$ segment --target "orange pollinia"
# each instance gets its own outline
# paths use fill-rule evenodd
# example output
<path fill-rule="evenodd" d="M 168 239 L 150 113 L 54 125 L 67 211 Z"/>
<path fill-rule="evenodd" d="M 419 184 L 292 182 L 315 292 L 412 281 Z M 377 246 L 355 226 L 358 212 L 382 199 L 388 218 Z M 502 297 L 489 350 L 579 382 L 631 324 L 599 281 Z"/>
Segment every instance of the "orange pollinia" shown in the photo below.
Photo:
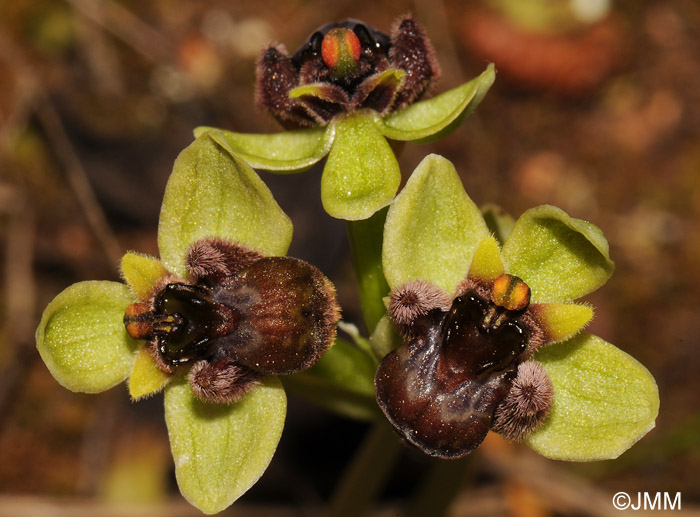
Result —
<path fill-rule="evenodd" d="M 506 309 L 515 311 L 527 308 L 530 302 L 530 288 L 524 281 L 516 276 L 507 274 L 503 274 L 494 281 L 491 296 L 491 301 L 496 305 Z"/>

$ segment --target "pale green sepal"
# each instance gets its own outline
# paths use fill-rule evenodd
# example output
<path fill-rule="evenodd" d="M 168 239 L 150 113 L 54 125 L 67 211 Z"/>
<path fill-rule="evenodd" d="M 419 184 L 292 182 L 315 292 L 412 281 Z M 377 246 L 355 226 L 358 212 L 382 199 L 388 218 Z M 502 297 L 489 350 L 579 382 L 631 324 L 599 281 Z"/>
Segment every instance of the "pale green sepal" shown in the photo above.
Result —
<path fill-rule="evenodd" d="M 335 126 L 336 136 L 324 169 L 321 182 L 321 196 L 324 208 L 328 214 L 334 217 L 347 220 L 359 220 L 368 218 L 377 211 L 391 202 L 400 184 L 401 176 L 398 163 L 390 146 L 377 127 L 378 118 L 373 111 L 360 111 L 348 116 L 336 118 L 331 125 Z"/>
<path fill-rule="evenodd" d="M 374 331 L 370 337 L 370 344 L 375 357 L 379 360 L 383 359 L 388 353 L 402 345 L 403 341 L 390 319 L 388 315 L 384 315 L 379 321 Z"/>
<path fill-rule="evenodd" d="M 517 221 L 502 250 L 502 255 L 508 272 L 523 279 L 532 289 L 532 303 L 569 301 L 579 298 L 603 285 L 613 273 L 614 264 L 609 257 L 608 244 L 599 228 L 585 221 L 572 218 L 559 208 L 547 205 L 543 205 L 526 211 Z"/>
<path fill-rule="evenodd" d="M 654 427 L 659 407 L 658 389 L 655 380 L 645 367 L 626 353 L 597 337 L 587 333 L 582 333 L 571 340 L 540 349 L 535 356 L 548 372 L 554 388 L 554 400 L 552 412 L 542 427 L 525 440 L 536 452 L 553 459 L 572 461 L 590 461 L 616 458 L 630 447 Z"/>
<path fill-rule="evenodd" d="M 471 81 L 428 100 L 417 102 L 400 111 L 394 113 L 384 118 L 381 124 L 381 130 L 386 137 L 395 140 L 410 140 L 425 143 L 441 138 L 456 128 L 462 120 L 473 112 L 481 101 L 495 80 L 495 67 L 491 63 L 482 74 Z"/>
<path fill-rule="evenodd" d="M 133 401 L 136 401 L 153 395 L 161 391 L 170 381 L 172 376 L 164 372 L 158 368 L 150 354 L 145 348 L 141 348 L 136 357 L 128 382 L 129 393 Z"/>
<path fill-rule="evenodd" d="M 300 373 L 283 377 L 283 381 L 285 386 L 308 400 L 337 413 L 354 419 L 369 420 L 376 418 L 379 414 L 374 392 L 374 376 L 377 364 L 374 358 L 365 351 L 342 339 L 337 339 L 335 343 L 312 368 Z"/>
<path fill-rule="evenodd" d="M 318 127 L 288 131 L 271 134 L 252 134 L 240 133 L 209 127 L 197 127 L 193 133 L 198 137 L 205 133 L 209 133 L 214 140 L 231 153 L 236 154 L 249 163 L 252 167 L 273 172 L 288 173 L 302 172 L 321 160 L 329 152 L 334 136 L 334 129 L 331 125 L 327 127 Z"/>
<path fill-rule="evenodd" d="M 264 473 L 277 447 L 283 428 L 286 412 L 286 395 L 277 377 L 268 377 L 240 401 L 231 405 L 204 403 L 196 398 L 187 382 L 182 377 L 165 388 L 165 418 L 175 465 L 176 478 L 182 495 L 193 505 L 206 514 L 213 514 L 224 510 L 250 488 Z"/>
<path fill-rule="evenodd" d="M 122 257 L 121 264 L 121 274 L 127 284 L 131 287 L 132 291 L 137 299 L 142 300 L 147 299 L 160 279 L 167 274 L 167 270 L 163 266 L 159 260 L 149 256 L 132 252 L 128 252 Z"/>
<path fill-rule="evenodd" d="M 467 195 L 452 163 L 440 156 L 432 154 L 428 156 L 419 164 L 390 208 L 385 227 L 383 253 L 383 267 L 386 280 L 392 288 L 411 280 L 421 279 L 429 281 L 451 294 L 467 274 L 472 256 L 480 242 L 490 235 L 478 208 Z"/>
<path fill-rule="evenodd" d="M 36 332 L 37 349 L 49 370 L 60 384 L 71 391 L 93 393 L 104 391 L 125 380 L 131 371 L 135 359 L 137 344 L 126 332 L 123 321 L 125 308 L 135 301 L 129 287 L 120 283 L 104 281 L 90 281 L 73 284 L 57 295 L 45 309 Z"/>
<path fill-rule="evenodd" d="M 226 151 L 205 133 L 179 154 L 168 182 L 161 210 L 158 234 L 158 241 L 162 262 L 168 270 L 180 276 L 186 276 L 185 255 L 190 245 L 200 239 L 207 237 L 217 237 L 241 244 L 269 256 L 280 256 L 286 253 L 292 238 L 292 223 L 276 202 L 268 188 L 244 160 Z"/>

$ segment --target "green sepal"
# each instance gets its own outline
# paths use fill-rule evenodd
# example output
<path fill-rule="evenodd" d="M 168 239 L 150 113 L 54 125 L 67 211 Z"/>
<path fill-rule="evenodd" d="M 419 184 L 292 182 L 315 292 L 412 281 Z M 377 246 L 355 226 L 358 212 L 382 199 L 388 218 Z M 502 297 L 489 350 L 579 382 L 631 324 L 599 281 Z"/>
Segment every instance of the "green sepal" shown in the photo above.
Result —
<path fill-rule="evenodd" d="M 609 256 L 608 244 L 600 229 L 588 222 L 570 217 L 561 209 L 546 204 L 526 211 L 518 220 L 503 246 L 502 255 L 508 272 L 523 279 L 532 290 L 532 302 L 562 302 L 574 300 L 596 289 L 605 283 L 613 273 L 614 265 Z"/>
<path fill-rule="evenodd" d="M 301 373 L 285 376 L 283 380 L 285 386 L 313 403 L 344 416 L 361 420 L 374 420 L 379 414 L 374 393 L 374 376 L 377 363 L 371 355 L 345 340 L 337 339 L 335 343 L 313 367 Z"/>
<path fill-rule="evenodd" d="M 495 67 L 491 63 L 484 72 L 474 79 L 460 86 L 450 90 L 428 100 L 417 102 L 400 111 L 383 118 L 381 125 L 381 131 L 388 138 L 395 140 L 410 140 L 425 143 L 437 140 L 445 136 L 455 129 L 461 122 L 475 110 L 495 80 Z"/>
<path fill-rule="evenodd" d="M 131 371 L 135 358 L 138 343 L 127 334 L 123 322 L 125 308 L 135 301 L 129 287 L 120 283 L 104 281 L 90 281 L 73 284 L 57 295 L 46 307 L 36 332 L 37 349 L 51 373 L 60 384 L 71 391 L 93 393 L 104 391 L 125 380 Z"/>
<path fill-rule="evenodd" d="M 122 276 L 131 289 L 135 297 L 139 300 L 146 300 L 152 292 L 159 279 L 166 275 L 167 271 L 158 259 L 141 254 L 132 252 L 128 252 L 122 257 L 121 264 L 121 272 Z"/>
<path fill-rule="evenodd" d="M 182 495 L 193 505 L 206 514 L 213 514 L 224 510 L 250 488 L 264 473 L 276 449 L 283 428 L 286 412 L 286 396 L 279 380 L 275 377 L 266 378 L 240 401 L 229 405 L 204 403 L 197 399 L 183 376 L 165 388 L 165 418 L 175 465 L 176 478 Z"/>
<path fill-rule="evenodd" d="M 327 127 L 318 127 L 288 131 L 271 134 L 252 134 L 240 133 L 209 127 L 199 127 L 194 130 L 196 138 L 207 132 L 220 145 L 233 154 L 241 157 L 252 167 L 273 172 L 286 173 L 295 173 L 304 171 L 319 161 L 328 154 L 334 137 L 334 129 L 331 125 Z"/>
<path fill-rule="evenodd" d="M 162 262 L 168 270 L 180 276 L 186 276 L 185 255 L 191 244 L 205 237 L 218 237 L 240 244 L 269 256 L 280 256 L 286 253 L 292 238 L 292 223 L 276 202 L 268 188 L 245 161 L 223 149 L 206 132 L 179 154 L 168 182 L 161 210 L 158 234 L 158 241 Z"/>
<path fill-rule="evenodd" d="M 172 376 L 158 368 L 147 349 L 142 347 L 136 357 L 128 382 L 129 393 L 133 402 L 153 395 L 160 392 L 171 380 Z"/>
<path fill-rule="evenodd" d="M 336 136 L 324 169 L 321 182 L 321 196 L 324 207 L 328 214 L 337 218 L 349 220 L 367 219 L 377 211 L 391 202 L 400 184 L 401 176 L 398 163 L 390 146 L 378 129 L 376 113 L 370 110 L 357 112 L 351 115 L 334 119 L 331 125 L 335 126 Z"/>
<path fill-rule="evenodd" d="M 411 280 L 426 279 L 449 293 L 453 293 L 456 287 L 467 275 L 472 256 L 480 242 L 488 236 L 489 232 L 478 208 L 467 195 L 453 164 L 443 157 L 433 154 L 426 157 L 417 167 L 389 209 L 384 233 L 383 268 L 387 282 L 393 288 Z"/>
<path fill-rule="evenodd" d="M 629 448 L 654 427 L 659 407 L 658 389 L 655 380 L 645 367 L 629 355 L 598 337 L 584 332 L 569 341 L 542 348 L 535 354 L 535 359 L 543 365 L 549 374 L 554 390 L 554 401 L 552 411 L 542 427 L 525 440 L 536 452 L 553 459 L 572 461 L 590 461 L 616 458 Z"/>

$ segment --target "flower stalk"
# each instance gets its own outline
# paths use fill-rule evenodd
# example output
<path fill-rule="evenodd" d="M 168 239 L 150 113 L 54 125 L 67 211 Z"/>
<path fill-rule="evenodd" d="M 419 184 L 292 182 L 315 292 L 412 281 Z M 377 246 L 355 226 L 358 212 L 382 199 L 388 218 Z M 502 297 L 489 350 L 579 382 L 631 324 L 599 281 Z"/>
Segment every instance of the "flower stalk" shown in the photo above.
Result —
<path fill-rule="evenodd" d="M 362 312 L 369 334 L 373 333 L 377 325 L 386 312 L 383 300 L 389 293 L 390 289 L 384 276 L 381 257 L 384 225 L 388 209 L 384 209 L 377 212 L 367 220 L 348 221 L 347 226 L 348 236 L 350 241 L 353 264 L 358 281 L 358 288 Z"/>

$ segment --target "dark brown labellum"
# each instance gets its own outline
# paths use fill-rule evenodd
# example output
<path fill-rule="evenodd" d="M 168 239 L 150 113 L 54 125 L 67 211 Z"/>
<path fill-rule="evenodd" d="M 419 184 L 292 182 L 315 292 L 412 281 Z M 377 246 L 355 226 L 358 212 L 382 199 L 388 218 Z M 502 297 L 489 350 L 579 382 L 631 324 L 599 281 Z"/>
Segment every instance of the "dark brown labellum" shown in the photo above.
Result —
<path fill-rule="evenodd" d="M 288 374 L 306 369 L 319 359 L 333 341 L 339 313 L 332 285 L 319 270 L 304 261 L 288 257 L 268 257 L 258 261 L 235 276 L 222 283 L 213 295 L 215 299 L 241 313 L 243 317 L 235 332 L 223 340 L 220 346 L 226 347 L 238 362 L 256 371 L 268 374 Z"/>
<path fill-rule="evenodd" d="M 460 458 L 478 446 L 491 428 L 495 410 L 508 393 L 530 339 L 530 329 L 521 319 L 522 311 L 509 311 L 471 290 L 454 300 L 448 313 L 435 309 L 415 323 L 415 338 L 386 356 L 380 364 L 375 379 L 375 385 L 379 406 L 400 435 L 408 442 L 430 455 L 443 458 Z"/>
<path fill-rule="evenodd" d="M 456 298 L 442 325 L 442 353 L 450 369 L 457 373 L 478 377 L 486 377 L 510 368 L 515 360 L 525 351 L 528 341 L 527 331 L 507 313 L 501 312 L 496 308 L 471 290 L 464 295 Z"/>
<path fill-rule="evenodd" d="M 318 269 L 303 261 L 287 257 L 260 258 L 234 275 L 218 278 L 214 275 L 203 275 L 199 284 L 172 283 L 163 287 L 154 297 L 151 307 L 144 303 L 133 304 L 126 309 L 124 323 L 128 333 L 134 338 L 151 340 L 160 358 L 166 366 L 176 366 L 200 359 L 215 361 L 225 357 L 251 370 L 264 374 L 285 374 L 300 371 L 309 367 L 327 350 L 335 337 L 335 325 L 340 315 L 332 285 Z"/>
<path fill-rule="evenodd" d="M 151 353 L 158 368 L 170 374 L 182 364 L 190 367 L 188 380 L 195 395 L 203 402 L 228 404 L 237 402 L 256 386 L 262 377 L 269 374 L 286 374 L 301 371 L 313 365 L 333 343 L 340 312 L 332 284 L 317 268 L 301 260 L 287 257 L 263 257 L 253 250 L 221 239 L 202 239 L 192 244 L 186 255 L 186 266 L 192 283 L 173 282 L 156 289 L 149 300 L 132 304 L 125 309 L 124 324 L 127 332 L 132 338 L 147 340 L 146 349 Z"/>

